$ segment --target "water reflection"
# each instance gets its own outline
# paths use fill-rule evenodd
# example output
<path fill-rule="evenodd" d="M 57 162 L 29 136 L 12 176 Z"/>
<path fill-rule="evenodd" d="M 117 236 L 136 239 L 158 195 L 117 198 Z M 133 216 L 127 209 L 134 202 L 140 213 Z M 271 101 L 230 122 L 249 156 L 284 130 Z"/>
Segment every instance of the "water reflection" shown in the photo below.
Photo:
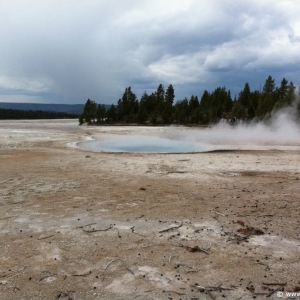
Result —
<path fill-rule="evenodd" d="M 166 138 L 150 136 L 118 136 L 120 137 L 109 138 L 101 140 L 96 140 L 80 143 L 80 147 L 88 150 L 97 151 L 122 152 L 133 152 L 156 153 L 168 153 L 197 152 L 201 152 L 209 150 L 207 145 L 204 145 L 200 143 L 176 140 L 173 140 Z"/>

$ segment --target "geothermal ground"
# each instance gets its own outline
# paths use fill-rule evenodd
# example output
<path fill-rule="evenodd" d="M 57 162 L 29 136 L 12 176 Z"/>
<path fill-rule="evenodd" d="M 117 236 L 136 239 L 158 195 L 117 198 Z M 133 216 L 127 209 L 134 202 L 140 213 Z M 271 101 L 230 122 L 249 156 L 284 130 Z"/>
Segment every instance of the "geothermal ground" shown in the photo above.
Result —
<path fill-rule="evenodd" d="M 0 299 L 216 299 L 276 299 L 283 294 L 283 299 L 287 298 L 286 292 L 300 290 L 300 223 L 299 219 L 300 203 L 300 151 L 295 144 L 287 150 L 276 145 L 264 146 L 264 150 L 241 150 L 231 145 L 232 150 L 190 154 L 150 154 L 90 152 L 77 147 L 77 142 L 121 134 L 163 135 L 174 129 L 161 127 L 96 127 L 78 126 L 76 121 L 1 121 L 0 126 L 0 253 Z M 181 135 L 185 133 L 192 134 L 196 129 L 179 128 Z"/>

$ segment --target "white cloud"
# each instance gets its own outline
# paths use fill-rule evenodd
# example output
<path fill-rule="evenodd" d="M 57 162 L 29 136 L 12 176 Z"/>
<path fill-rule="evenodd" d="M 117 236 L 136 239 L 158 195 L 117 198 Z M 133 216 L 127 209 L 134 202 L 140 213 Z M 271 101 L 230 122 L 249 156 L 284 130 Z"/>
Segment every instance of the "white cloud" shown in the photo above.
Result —
<path fill-rule="evenodd" d="M 52 85 L 53 85 L 51 81 L 44 79 L 44 80 L 40 78 L 32 79 L 25 77 L 0 76 L 0 89 L 9 91 L 12 90 L 16 92 L 20 91 L 21 92 L 35 93 L 48 92 L 51 90 Z"/>
<path fill-rule="evenodd" d="M 0 89 L 8 89 L 19 94 L 21 90 L 35 92 L 48 91 L 43 101 L 52 103 L 54 93 L 63 102 L 83 103 L 88 97 L 100 102 L 109 103 L 117 101 L 126 86 L 143 90 L 161 83 L 166 84 L 170 83 L 182 90 L 175 94 L 180 95 L 193 88 L 198 81 L 204 88 L 209 89 L 226 84 L 242 89 L 245 78 L 251 84 L 251 80 L 262 81 L 273 72 L 282 77 L 288 74 L 293 78 L 286 78 L 297 83 L 300 72 L 294 65 L 300 62 L 299 50 L 300 36 L 300 3 L 292 0 L 239 1 L 233 0 L 224 1 L 218 0 L 205 1 L 193 0 L 182 1 L 150 0 L 141 1 L 135 0 L 90 0 L 86 1 L 56 0 L 35 1 L 31 0 L 14 0 L 0 2 L 0 17 L 3 25 L 0 29 L 1 42 L 0 47 Z"/>
<path fill-rule="evenodd" d="M 204 53 L 193 53 L 195 54 L 190 54 L 174 56 L 166 56 L 158 61 L 151 64 L 146 69 L 154 76 L 165 82 L 171 82 L 175 84 L 186 84 L 192 82 L 196 82 L 200 80 L 205 76 L 208 76 L 202 66 L 205 55 Z"/>

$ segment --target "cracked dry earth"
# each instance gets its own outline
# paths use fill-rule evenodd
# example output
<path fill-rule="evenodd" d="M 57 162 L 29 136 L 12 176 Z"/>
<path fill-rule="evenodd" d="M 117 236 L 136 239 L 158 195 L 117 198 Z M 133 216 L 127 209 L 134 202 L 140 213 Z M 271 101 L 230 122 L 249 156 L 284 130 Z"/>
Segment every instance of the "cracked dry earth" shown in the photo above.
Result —
<path fill-rule="evenodd" d="M 300 226 L 299 222 L 300 196 L 300 150 L 219 151 L 193 154 L 149 154 L 89 152 L 75 147 L 76 142 L 107 135 L 141 133 L 169 130 L 164 128 L 112 127 L 94 127 L 78 126 L 76 121 L 1 121 L 0 126 L 0 253 L 0 299 L 204 299 L 278 299 L 275 290 L 296 291 L 300 284 Z"/>

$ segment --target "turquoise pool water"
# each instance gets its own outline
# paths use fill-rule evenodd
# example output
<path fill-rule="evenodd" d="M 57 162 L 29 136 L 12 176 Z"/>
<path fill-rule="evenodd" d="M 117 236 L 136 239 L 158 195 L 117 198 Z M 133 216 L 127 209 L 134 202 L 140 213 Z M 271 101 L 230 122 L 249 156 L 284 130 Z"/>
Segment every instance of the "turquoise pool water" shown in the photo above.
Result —
<path fill-rule="evenodd" d="M 191 142 L 179 140 L 175 140 L 166 138 L 150 136 L 119 136 L 117 137 L 109 138 L 101 140 L 96 140 L 84 142 L 80 143 L 80 147 L 88 150 L 95 151 L 120 152 L 131 152 L 154 153 L 178 153 L 197 152 L 201 152 L 209 150 L 207 145 L 195 142 Z"/>

